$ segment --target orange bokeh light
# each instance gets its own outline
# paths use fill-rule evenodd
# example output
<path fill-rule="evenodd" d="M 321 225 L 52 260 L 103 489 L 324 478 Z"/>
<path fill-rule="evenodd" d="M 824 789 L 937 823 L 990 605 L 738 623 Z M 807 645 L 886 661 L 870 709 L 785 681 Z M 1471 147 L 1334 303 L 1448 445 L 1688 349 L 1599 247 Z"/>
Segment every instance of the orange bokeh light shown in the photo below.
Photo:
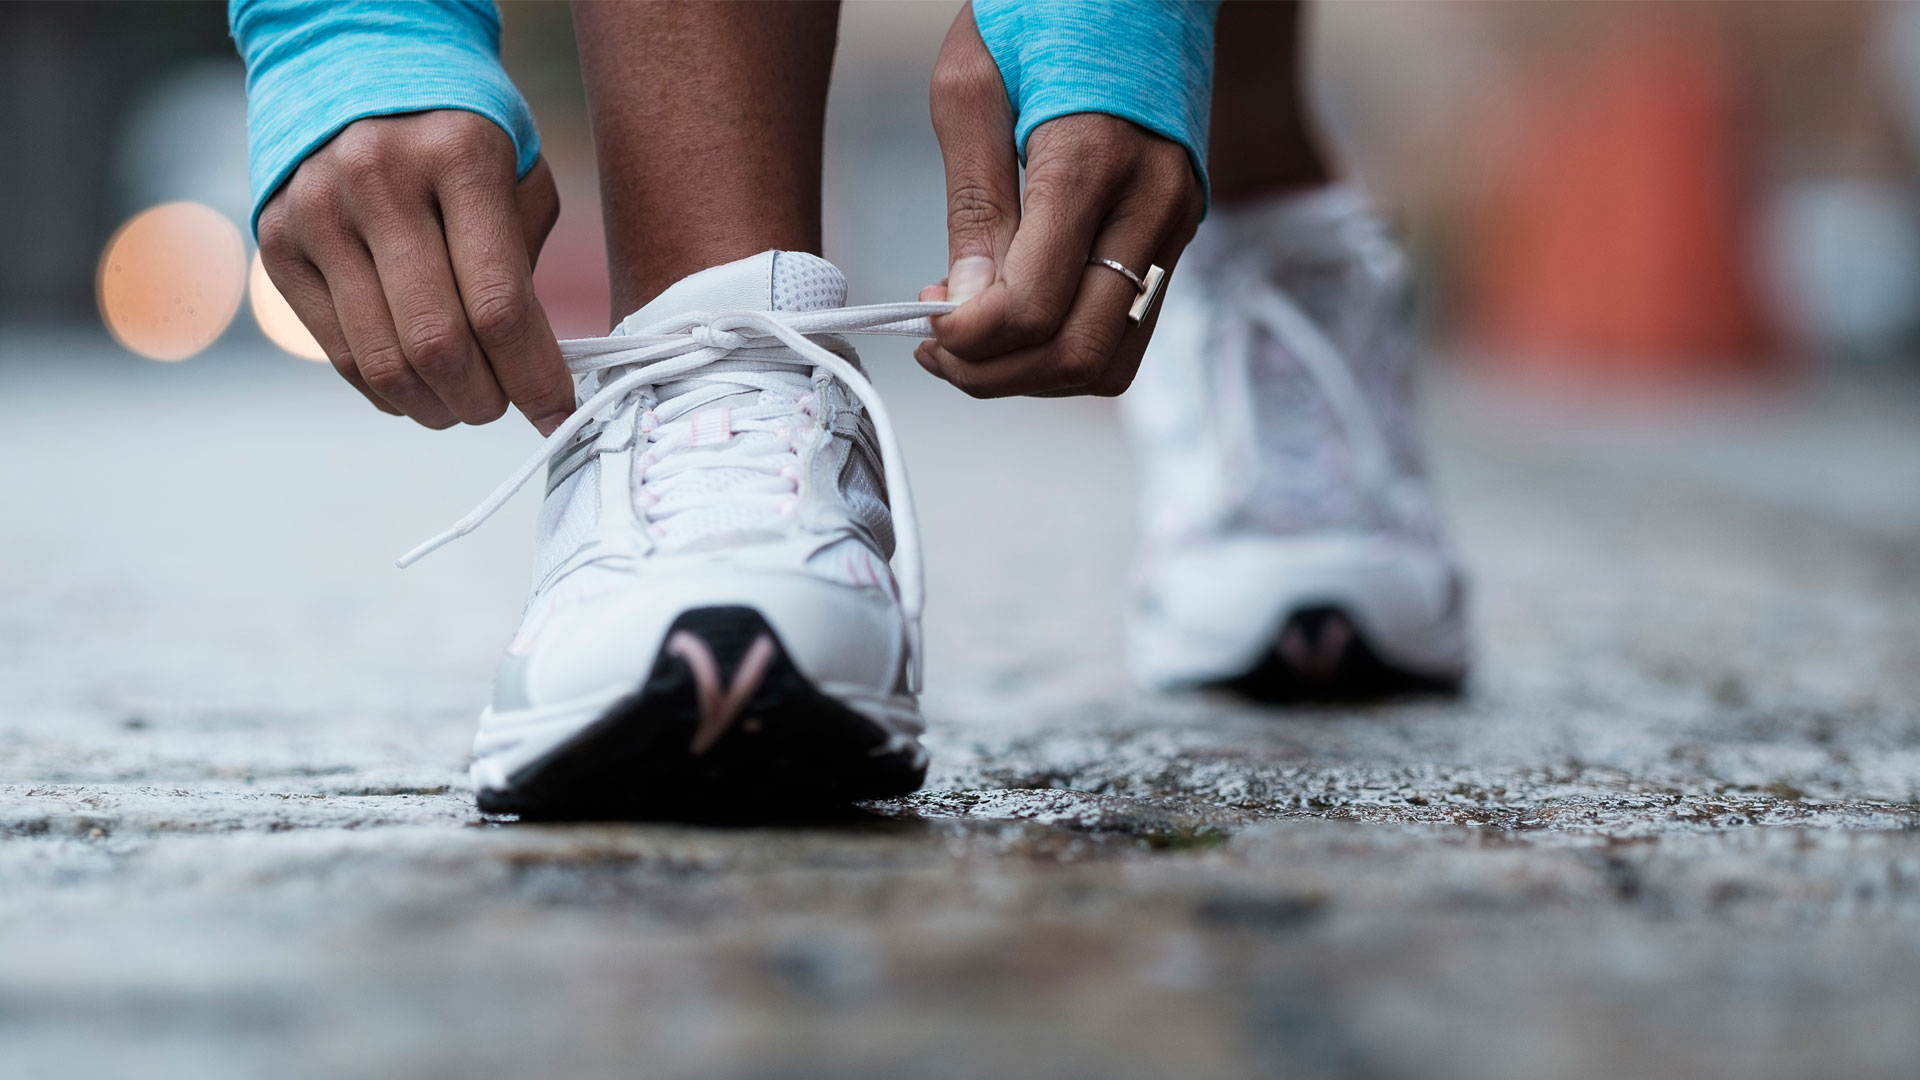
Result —
<path fill-rule="evenodd" d="M 255 252 L 248 278 L 248 287 L 251 310 L 262 333 L 277 346 L 297 357 L 313 361 L 324 361 L 328 358 L 311 333 L 302 323 L 268 276 L 260 254 Z"/>
<path fill-rule="evenodd" d="M 97 298 L 103 321 L 116 340 L 131 351 L 155 360 L 180 361 L 196 354 L 218 339 L 234 318 L 243 295 L 246 276 L 245 248 L 239 230 L 219 212 L 198 203 L 176 202 L 153 207 L 133 217 L 114 234 L 103 253 L 97 273 Z"/>

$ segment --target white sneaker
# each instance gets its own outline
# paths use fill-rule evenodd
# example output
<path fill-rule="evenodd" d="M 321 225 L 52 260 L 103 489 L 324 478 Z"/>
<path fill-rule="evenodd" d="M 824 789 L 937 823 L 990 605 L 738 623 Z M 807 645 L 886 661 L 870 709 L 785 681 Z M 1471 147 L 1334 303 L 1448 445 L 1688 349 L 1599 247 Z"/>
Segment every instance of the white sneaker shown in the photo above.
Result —
<path fill-rule="evenodd" d="M 917 702 L 920 575 L 912 508 L 890 423 L 842 333 L 931 334 L 924 317 L 945 305 L 906 304 L 846 309 L 846 278 L 826 260 L 803 253 L 770 252 L 687 276 L 619 325 L 613 337 L 563 343 L 581 406 L 534 460 L 466 520 L 401 560 L 404 564 L 476 526 L 545 463 L 548 493 L 539 521 L 532 595 L 496 678 L 492 705 L 482 715 L 471 772 L 481 810 L 546 816 L 638 812 L 760 799 L 840 802 L 904 794 L 920 786 L 926 767 Z M 898 548 L 900 582 L 888 564 Z"/>
<path fill-rule="evenodd" d="M 1265 699 L 1367 695 L 1409 687 L 1457 685 L 1467 669 L 1469 650 L 1458 564 L 1443 538 L 1421 462 L 1413 404 L 1412 367 L 1416 349 L 1404 259 L 1358 193 L 1341 186 L 1243 208 L 1213 210 L 1170 281 L 1155 336 L 1122 410 L 1143 468 L 1143 547 L 1130 626 L 1131 663 L 1138 680 L 1159 688 L 1225 684 Z"/>

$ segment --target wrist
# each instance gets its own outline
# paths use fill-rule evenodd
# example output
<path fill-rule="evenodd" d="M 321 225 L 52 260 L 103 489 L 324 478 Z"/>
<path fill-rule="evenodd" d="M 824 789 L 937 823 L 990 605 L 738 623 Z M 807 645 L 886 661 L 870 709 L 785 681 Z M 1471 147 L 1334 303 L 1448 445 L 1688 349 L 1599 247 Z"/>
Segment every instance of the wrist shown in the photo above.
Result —
<path fill-rule="evenodd" d="M 1074 113 L 1101 113 L 1125 119 L 1184 148 L 1204 198 L 1213 62 L 1213 22 L 1219 6 L 1210 0 L 1162 3 L 1139 0 L 973 0 L 973 15 L 981 37 L 998 67 L 1015 115 L 1014 139 L 1023 162 L 1036 127 Z"/>
<path fill-rule="evenodd" d="M 369 3 L 317 4 L 280 0 L 232 0 L 230 16 L 234 37 L 248 68 L 249 172 L 256 232 L 261 209 L 303 161 L 351 123 L 372 117 L 450 109 L 476 113 L 498 125 L 514 143 L 517 174 L 525 176 L 539 155 L 539 142 L 531 111 L 498 62 L 499 20 L 493 4 L 471 0 L 446 4 Z"/>

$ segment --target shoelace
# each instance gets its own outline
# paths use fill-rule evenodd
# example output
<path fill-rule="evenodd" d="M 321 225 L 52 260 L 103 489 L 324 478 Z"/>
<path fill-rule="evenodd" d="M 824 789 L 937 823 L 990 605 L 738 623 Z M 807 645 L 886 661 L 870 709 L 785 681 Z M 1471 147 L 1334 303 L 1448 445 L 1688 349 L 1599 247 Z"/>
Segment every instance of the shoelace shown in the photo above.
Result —
<path fill-rule="evenodd" d="M 1304 309 L 1272 280 L 1264 262 L 1254 258 L 1234 267 L 1225 279 L 1235 283 L 1228 299 L 1249 321 L 1269 334 L 1298 362 L 1326 398 L 1351 452 L 1357 487 L 1370 503 L 1382 498 L 1397 474 L 1387 437 L 1344 352 Z M 1223 352 L 1237 361 L 1234 373 L 1241 391 L 1232 396 L 1240 407 L 1229 418 L 1242 429 L 1239 445 L 1252 446 L 1258 419 L 1254 414 L 1255 399 L 1248 385 L 1252 377 L 1250 343 L 1235 342 Z M 1355 222 L 1345 230 L 1351 245 L 1385 242 L 1371 218 Z"/>
<path fill-rule="evenodd" d="M 683 380 L 742 355 L 757 361 L 822 369 L 844 384 L 865 408 L 874 428 L 894 523 L 896 571 L 902 607 L 918 659 L 918 625 L 924 605 L 924 579 L 916 513 L 892 422 L 875 389 L 857 367 L 816 338 L 838 345 L 837 335 L 933 336 L 930 317 L 951 311 L 954 305 L 942 302 L 911 302 L 797 312 L 746 311 L 685 313 L 652 325 L 635 334 L 560 342 L 569 370 L 577 375 L 625 368 L 577 408 L 520 467 L 462 519 L 396 560 L 402 568 L 479 527 L 589 426 L 634 413 L 620 407 L 648 388 Z M 751 372 L 729 372 L 730 393 L 758 385 Z"/>

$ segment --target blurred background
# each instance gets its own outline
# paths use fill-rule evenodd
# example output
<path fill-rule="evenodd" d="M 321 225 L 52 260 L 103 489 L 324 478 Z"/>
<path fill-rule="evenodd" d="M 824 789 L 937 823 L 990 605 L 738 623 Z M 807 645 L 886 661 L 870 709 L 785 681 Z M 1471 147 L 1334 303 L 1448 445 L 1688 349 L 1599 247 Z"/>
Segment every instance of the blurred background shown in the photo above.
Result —
<path fill-rule="evenodd" d="M 1309 74 L 1334 156 L 1395 218 L 1421 272 L 1441 484 L 1480 564 L 1499 558 L 1501 507 L 1468 505 L 1447 474 L 1473 439 L 1512 437 L 1490 454 L 1596 453 L 1635 475 L 1680 475 L 1903 539 L 1920 532 L 1920 166 L 1920 7 L 1822 0 L 1802 3 L 1382 3 L 1309 5 Z M 219 3 L 0 3 L 0 202 L 14 210 L 0 237 L 0 371 L 12 442 L 58 439 L 104 415 L 146 448 L 139 520 L 173 571 L 123 565 L 120 548 L 100 551 L 127 589 L 263 588 L 245 572 L 257 560 L 294 611 L 324 582 L 364 602 L 363 622 L 478 591 L 485 611 L 446 637 L 447 674 L 477 679 L 517 601 L 529 498 L 469 554 L 403 577 L 370 571 L 468 505 L 533 442 L 515 422 L 435 436 L 371 414 L 334 376 L 259 269 L 247 227 L 243 77 Z M 867 347 L 877 381 L 900 405 L 933 539 L 936 658 L 1029 651 L 1048 634 L 1091 636 L 1087 656 L 1115 653 L 1127 545 L 1104 542 L 1047 584 L 1075 600 L 1018 646 L 995 632 L 1003 611 L 1035 608 L 1023 586 L 979 587 L 1006 560 L 1054 561 L 1083 537 L 1129 536 L 1131 481 L 1108 401 L 972 403 L 922 377 L 896 341 Z M 904 299 L 944 272 L 943 173 L 927 119 L 926 85 L 953 3 L 848 3 L 827 133 L 826 252 L 850 273 L 854 303 Z M 566 5 L 505 2 L 504 61 L 532 103 L 565 206 L 538 268 L 539 292 L 563 337 L 604 333 L 609 313 L 592 152 Z M 17 521 L 8 543 L 76 552 L 64 523 L 123 462 L 66 457 L 62 473 L 24 466 L 15 486 L 61 512 Z M 221 447 L 304 439 L 295 495 Z M 991 488 L 953 461 L 986 442 L 1008 459 Z M 172 667 L 142 635 L 113 662 L 136 669 Z M 20 593 L 20 611 L 71 601 L 72 588 Z M 1019 505 L 1057 508 L 1047 529 L 1023 525 Z M 300 544 L 293 577 L 269 554 Z M 1041 455 L 1057 467 L 1008 478 Z"/>
<path fill-rule="evenodd" d="M 1920 534 L 1920 7 L 1821 0 L 1777 3 L 1383 3 L 1309 5 L 1309 73 L 1334 156 L 1396 219 L 1421 271 L 1439 478 L 1496 624 L 1514 513 L 1494 485 L 1475 488 L 1476 460 L 1599 459 L 1632 482 L 1679 477 L 1894 539 Z M 480 537 L 403 576 L 384 571 L 388 559 L 456 516 L 534 445 L 516 422 L 437 435 L 376 415 L 336 378 L 258 268 L 247 227 L 243 77 L 219 2 L 0 3 L 0 204 L 13 209 L 0 238 L 0 445 L 20 513 L 0 538 L 19 568 L 11 613 L 22 636 L 71 623 L 70 647 L 51 661 L 15 658 L 15 691 L 65 705 L 78 690 L 142 710 L 172 696 L 231 695 L 236 708 L 292 683 L 322 701 L 405 711 L 473 699 L 520 600 L 531 496 Z M 931 540 L 933 678 L 958 693 L 1006 667 L 1042 672 L 1067 695 L 1115 682 L 1132 513 L 1131 473 L 1108 401 L 974 403 L 921 375 L 898 341 L 863 346 L 901 421 Z M 944 272 L 944 175 L 927 119 L 926 84 L 953 2 L 846 4 L 827 137 L 826 252 L 848 271 L 856 304 L 907 298 Z M 567 6 L 507 0 L 503 59 L 535 109 L 565 207 L 538 267 L 539 292 L 562 336 L 603 334 L 609 313 L 591 145 Z M 282 627 L 285 656 L 236 666 L 212 658 L 259 646 L 262 619 Z M 385 675 L 348 683 L 310 665 L 308 643 Z M 74 519 L 136 526 L 144 547 L 132 560 L 117 528 L 75 537 Z M 124 623 L 78 624 L 72 614 L 105 597 L 124 604 Z M 226 625 L 221 604 L 273 597 L 245 626 Z M 1059 564 L 1044 583 L 1005 577 L 1002 567 Z M 142 453 L 73 438 L 102 424 Z M 1588 496 L 1573 483 L 1553 495 L 1555 513 Z M 424 640 L 418 612 L 445 613 Z M 49 465 L 35 447 L 70 447 Z M 1010 612 L 1032 633 L 1003 633 Z"/>
<path fill-rule="evenodd" d="M 1620 385 L 1684 381 L 1700 375 L 1809 380 L 1844 364 L 1909 365 L 1920 315 L 1920 228 L 1913 149 L 1920 138 L 1920 13 L 1908 5 L 1820 0 L 1805 3 L 1329 4 L 1311 11 L 1313 78 L 1328 133 L 1347 169 L 1398 217 L 1423 263 L 1431 321 L 1444 353 L 1472 353 L 1505 373 Z M 9 325 L 80 326 L 101 320 L 136 351 L 178 360 L 229 332 L 299 342 L 264 301 L 226 319 L 234 292 L 230 242 L 210 217 L 171 224 L 206 248 L 208 303 L 156 330 L 139 257 L 109 267 L 100 260 L 117 228 L 160 203 L 193 201 L 245 226 L 243 71 L 231 52 L 222 4 L 212 3 L 9 3 L 0 12 L 0 138 L 19 152 L 0 185 L 15 222 L 0 239 L 0 317 Z M 938 276 L 936 164 L 924 106 L 926 76 L 952 4 L 850 3 L 842 46 L 828 205 L 829 246 L 876 300 L 881 286 L 906 292 L 884 269 L 912 264 L 912 281 Z M 607 318 L 590 144 L 565 5 L 508 1 L 505 61 L 538 113 L 547 153 L 566 187 L 566 212 L 542 268 L 541 292 L 565 334 L 601 333 Z M 128 252 L 164 262 L 169 246 L 134 237 Z"/>

